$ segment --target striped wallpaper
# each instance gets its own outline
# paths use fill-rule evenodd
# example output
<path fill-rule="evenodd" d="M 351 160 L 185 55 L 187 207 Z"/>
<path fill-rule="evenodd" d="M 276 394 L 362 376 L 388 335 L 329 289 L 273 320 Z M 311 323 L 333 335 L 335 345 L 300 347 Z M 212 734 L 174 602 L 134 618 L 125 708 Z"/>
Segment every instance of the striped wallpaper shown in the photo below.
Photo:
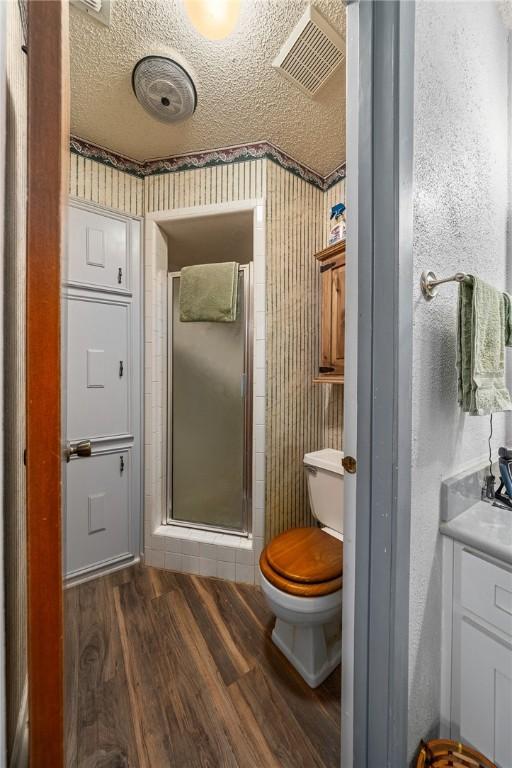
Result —
<path fill-rule="evenodd" d="M 143 204 L 144 188 L 144 180 L 86 158 L 70 153 L 70 194 L 81 199 L 118 210 L 128 214 L 142 216 L 144 212 Z"/>
<path fill-rule="evenodd" d="M 27 671 L 26 656 L 26 497 L 23 455 L 25 444 L 25 271 L 26 249 L 26 196 L 27 80 L 26 75 L 27 59 L 21 50 L 22 40 L 20 17 L 17 3 L 9 2 L 6 9 L 7 33 L 6 155 L 4 284 L 4 352 L 5 356 L 4 409 L 4 518 L 6 657 L 7 716 L 7 738 L 8 762 L 12 753 L 18 720 L 22 706 Z"/>
<path fill-rule="evenodd" d="M 152 212 L 170 209 L 266 197 L 266 176 L 268 161 L 264 159 L 256 160 L 164 174 L 150 176 L 145 179 L 144 212 Z"/>
<path fill-rule="evenodd" d="M 266 497 L 266 538 L 288 528 L 311 523 L 302 461 L 303 453 L 323 447 L 341 447 L 342 431 L 342 387 L 331 385 L 313 385 L 312 380 L 318 362 L 319 346 L 319 275 L 314 253 L 326 245 L 328 237 L 328 208 L 344 198 L 344 180 L 324 192 L 267 159 L 260 159 L 197 169 L 152 175 L 141 180 L 72 153 L 70 190 L 73 195 L 104 204 L 133 214 L 256 198 L 265 198 L 267 213 L 267 398 L 266 430 L 267 470 Z"/>
<path fill-rule="evenodd" d="M 267 404 L 266 427 L 267 458 L 266 475 L 266 539 L 290 527 L 308 525 L 311 521 L 307 498 L 306 479 L 302 462 L 304 453 L 322 447 L 322 388 L 312 382 L 319 351 L 319 285 L 318 268 L 313 254 L 322 248 L 324 240 L 324 193 L 273 164 L 268 170 L 267 201 Z"/>
<path fill-rule="evenodd" d="M 311 524 L 306 481 L 302 461 L 304 453 L 324 447 L 341 448 L 342 438 L 343 389 L 339 386 L 311 383 L 319 361 L 320 297 L 319 272 L 314 254 L 328 244 L 328 206 L 344 198 L 344 180 L 325 193 L 269 162 L 267 174 L 267 408 L 266 539 L 286 529 Z"/>

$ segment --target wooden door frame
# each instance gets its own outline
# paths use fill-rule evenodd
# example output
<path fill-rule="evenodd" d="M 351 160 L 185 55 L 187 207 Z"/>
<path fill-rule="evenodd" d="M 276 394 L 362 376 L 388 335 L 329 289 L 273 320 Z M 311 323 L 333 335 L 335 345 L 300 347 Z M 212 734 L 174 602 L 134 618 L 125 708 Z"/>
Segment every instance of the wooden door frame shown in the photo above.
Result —
<path fill-rule="evenodd" d="M 61 524 L 61 482 L 62 448 L 61 425 L 61 266 L 64 246 L 65 210 L 68 186 L 69 106 L 68 8 L 65 0 L 28 0 L 28 185 L 27 214 L 27 305 L 26 318 L 27 340 L 27 401 L 26 414 L 28 608 L 27 614 L 27 639 L 29 694 L 29 758 L 31 768 L 63 768 L 63 646 Z"/>

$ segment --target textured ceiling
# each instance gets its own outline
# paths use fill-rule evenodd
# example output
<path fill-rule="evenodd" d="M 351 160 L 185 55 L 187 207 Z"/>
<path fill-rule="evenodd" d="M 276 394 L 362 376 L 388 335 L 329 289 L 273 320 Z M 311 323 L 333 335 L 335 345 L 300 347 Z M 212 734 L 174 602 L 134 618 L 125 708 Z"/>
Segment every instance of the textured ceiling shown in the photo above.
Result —
<path fill-rule="evenodd" d="M 512 0 L 501 0 L 498 4 L 503 20 L 505 24 L 508 28 L 512 29 Z"/>
<path fill-rule="evenodd" d="M 345 67 L 343 63 L 312 101 L 271 67 L 271 62 L 306 8 L 306 0 L 242 0 L 240 20 L 234 33 L 224 41 L 208 41 L 192 29 L 180 0 L 112 0 L 112 27 L 106 28 L 72 6 L 70 10 L 71 66 L 71 130 L 74 135 L 139 161 L 259 141 L 270 141 L 295 159 L 325 176 L 345 160 Z M 136 62 L 147 54 L 162 54 L 172 57 L 188 69 L 198 90 L 198 108 L 191 119 L 175 125 L 165 125 L 149 117 L 135 99 L 131 85 L 131 73 Z M 340 0 L 316 0 L 315 5 L 344 38 L 344 6 Z"/>

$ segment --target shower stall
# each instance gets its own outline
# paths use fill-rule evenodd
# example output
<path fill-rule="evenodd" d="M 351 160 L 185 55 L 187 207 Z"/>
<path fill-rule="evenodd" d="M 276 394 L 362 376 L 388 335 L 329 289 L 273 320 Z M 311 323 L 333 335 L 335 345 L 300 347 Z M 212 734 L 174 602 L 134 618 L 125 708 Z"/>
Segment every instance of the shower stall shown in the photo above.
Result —
<path fill-rule="evenodd" d="M 239 267 L 238 308 L 236 321 L 226 323 L 202 322 L 179 322 L 179 298 L 180 272 L 170 272 L 168 279 L 168 411 L 167 524 L 177 525 L 245 536 L 251 531 L 252 464 L 252 264 L 244 264 Z"/>

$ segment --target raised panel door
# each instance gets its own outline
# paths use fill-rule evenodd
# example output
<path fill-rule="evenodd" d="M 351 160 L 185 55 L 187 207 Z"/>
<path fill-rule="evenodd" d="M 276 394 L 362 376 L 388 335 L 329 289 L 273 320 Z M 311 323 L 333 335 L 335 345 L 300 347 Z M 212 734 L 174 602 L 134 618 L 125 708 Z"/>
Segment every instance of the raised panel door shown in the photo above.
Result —
<path fill-rule="evenodd" d="M 83 287 L 92 287 L 104 290 L 125 292 L 130 290 L 129 259 L 129 222 L 121 220 L 107 214 L 98 213 L 71 206 L 69 211 L 68 258 L 69 262 L 67 279 L 70 284 Z"/>
<path fill-rule="evenodd" d="M 459 726 L 457 738 L 470 744 L 495 763 L 500 768 L 512 768 L 512 646 L 495 638 L 484 629 L 463 618 L 461 626 L 460 689 L 456 698 L 460 703 L 460 713 L 453 712 L 454 727 Z"/>
<path fill-rule="evenodd" d="M 331 361 L 336 373 L 342 374 L 344 370 L 345 325 L 345 263 L 334 266 L 331 272 L 332 309 L 331 312 Z"/>
<path fill-rule="evenodd" d="M 68 373 L 67 428 L 68 440 L 107 438 L 130 434 L 129 402 L 129 323 L 130 305 L 106 299 L 71 295 L 68 299 Z"/>
<path fill-rule="evenodd" d="M 85 459 L 80 458 L 72 459 L 68 465 L 66 493 L 65 562 L 66 575 L 69 576 L 86 569 L 126 556 L 131 553 L 130 538 L 130 505 L 129 501 L 130 477 L 130 450 L 109 453 L 97 454 Z"/>

